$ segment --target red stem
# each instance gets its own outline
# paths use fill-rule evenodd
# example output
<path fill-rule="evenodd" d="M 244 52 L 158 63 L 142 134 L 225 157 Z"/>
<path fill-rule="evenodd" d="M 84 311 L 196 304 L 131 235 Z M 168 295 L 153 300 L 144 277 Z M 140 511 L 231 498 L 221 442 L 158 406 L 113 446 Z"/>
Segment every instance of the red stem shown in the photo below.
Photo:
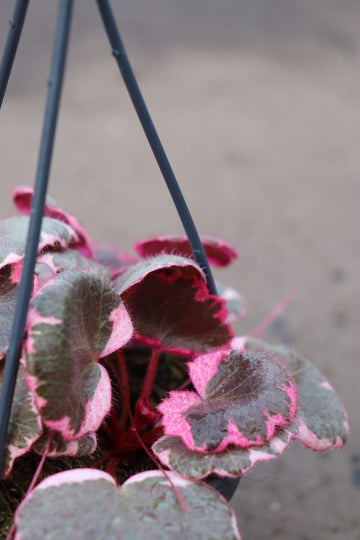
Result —
<path fill-rule="evenodd" d="M 188 508 L 184 499 L 178 488 L 174 484 L 166 470 L 162 466 L 160 462 L 154 457 L 146 446 L 138 433 L 134 423 L 134 419 L 129 406 L 129 416 L 133 431 L 140 444 L 146 453 L 159 469 L 161 471 L 172 487 L 176 497 L 183 512 L 187 512 Z"/>
<path fill-rule="evenodd" d="M 24 499 L 28 497 L 32 490 L 33 490 L 41 472 L 46 458 L 49 452 L 53 436 L 53 431 L 50 431 L 49 438 L 45 450 L 40 460 L 30 484 L 25 495 Z M 16 526 L 14 521 L 9 530 L 5 540 L 11 540 L 15 532 Z"/>
<path fill-rule="evenodd" d="M 142 389 L 140 396 L 140 399 L 147 400 L 150 398 L 152 391 L 159 360 L 161 352 L 161 347 L 153 347 L 151 355 L 148 365 Z"/>
<path fill-rule="evenodd" d="M 125 431 L 126 423 L 128 418 L 128 414 L 130 407 L 130 390 L 128 372 L 125 357 L 121 349 L 115 352 L 118 363 L 119 375 L 118 380 L 121 392 L 122 398 L 122 406 L 118 424 L 121 431 Z"/>

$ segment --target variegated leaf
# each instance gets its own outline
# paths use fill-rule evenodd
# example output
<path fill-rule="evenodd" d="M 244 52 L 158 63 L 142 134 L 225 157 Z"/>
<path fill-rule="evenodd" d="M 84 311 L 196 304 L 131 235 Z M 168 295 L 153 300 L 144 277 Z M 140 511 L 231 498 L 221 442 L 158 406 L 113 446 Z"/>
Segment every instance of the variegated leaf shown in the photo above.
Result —
<path fill-rule="evenodd" d="M 21 262 L 24 257 L 26 240 L 28 231 L 29 221 L 29 217 L 15 217 L 0 221 L 0 235 L 1 239 L 0 250 L 0 269 L 8 264 L 13 264 Z M 59 250 L 78 246 L 80 241 L 76 232 L 69 226 L 61 222 L 51 218 L 43 218 L 41 231 L 38 248 L 38 252 L 43 252 L 49 249 L 54 250 Z"/>
<path fill-rule="evenodd" d="M 49 269 L 52 275 L 66 271 L 77 271 L 93 275 L 104 281 L 109 283 L 111 279 L 110 273 L 103 265 L 99 264 L 92 260 L 85 257 L 75 250 L 71 249 L 67 249 L 66 251 L 58 252 L 49 252 L 42 255 L 37 259 L 38 266 L 39 264 L 46 265 Z"/>
<path fill-rule="evenodd" d="M 127 540 L 169 540 L 191 538 L 211 540 L 228 539 L 240 539 L 234 512 L 228 504 L 216 491 L 205 484 L 192 482 L 172 473 L 168 474 L 185 502 L 187 510 L 182 509 L 168 480 L 158 471 L 150 471 L 133 476 L 120 487 L 116 486 L 114 479 L 104 472 L 91 469 L 76 469 L 53 475 L 42 482 L 24 501 L 16 512 L 15 521 L 17 527 L 16 540 L 60 540 L 67 538 L 75 538 L 81 540 L 116 539 Z M 56 508 L 55 512 L 49 512 L 49 508 Z"/>
<path fill-rule="evenodd" d="M 26 382 L 26 374 L 24 364 L 20 362 L 18 371 L 14 397 L 12 404 L 10 419 L 6 443 L 4 473 L 6 477 L 10 473 L 14 460 L 18 457 L 28 452 L 31 448 L 33 444 L 39 437 L 42 431 L 40 416 L 34 404 L 34 398 Z M 0 364 L 0 383 L 2 383 L 4 363 L 3 360 Z"/>
<path fill-rule="evenodd" d="M 165 436 L 161 438 L 153 445 L 152 450 L 163 465 L 180 474 L 190 478 L 204 478 L 213 474 L 223 477 L 239 477 L 245 474 L 256 465 L 259 461 L 268 461 L 280 457 L 288 445 L 291 439 L 290 435 L 286 430 L 279 428 L 269 442 L 262 446 L 254 446 L 250 448 L 241 448 L 233 445 L 229 446 L 221 452 L 206 454 L 197 451 L 191 450 L 186 446 L 180 437 L 173 437 Z"/>
<path fill-rule="evenodd" d="M 298 388 L 298 407 L 296 419 L 289 429 L 294 439 L 299 439 L 305 446 L 314 450 L 325 450 L 333 447 L 340 448 L 345 444 L 349 430 L 347 414 L 342 402 L 331 385 L 316 367 L 309 361 L 290 348 L 283 346 L 272 346 L 260 340 L 246 338 L 245 347 L 255 350 L 264 350 L 280 359 L 289 369 L 292 373 Z"/>
<path fill-rule="evenodd" d="M 132 324 L 124 306 L 119 297 L 106 283 L 92 275 L 78 272 L 67 271 L 57 275 L 54 279 L 47 283 L 32 302 L 28 316 L 28 337 L 26 341 L 28 383 L 35 396 L 35 401 L 45 425 L 60 432 L 65 440 L 80 438 L 87 433 L 96 431 L 111 406 L 111 388 L 109 376 L 105 368 L 97 362 L 99 358 L 106 356 L 124 345 L 132 336 Z"/>
<path fill-rule="evenodd" d="M 94 433 L 89 433 L 80 438 L 75 440 L 67 441 L 63 438 L 60 432 L 45 429 L 44 433 L 36 441 L 32 449 L 37 453 L 42 455 L 46 450 L 46 457 L 56 457 L 63 456 L 80 457 L 90 455 L 95 451 L 97 443 L 96 434 Z M 49 448 L 48 449 L 49 437 L 51 433 L 51 439 Z"/>
<path fill-rule="evenodd" d="M 71 226 L 77 233 L 79 241 L 76 247 L 77 250 L 87 257 L 92 257 L 92 252 L 89 238 L 86 232 L 75 217 L 61 208 L 59 204 L 51 197 L 47 195 L 44 211 L 44 216 L 56 219 Z M 30 215 L 33 195 L 33 188 L 26 186 L 18 186 L 13 192 L 13 200 L 17 208 L 25 215 Z"/>
<path fill-rule="evenodd" d="M 295 416 L 297 404 L 296 388 L 289 372 L 278 360 L 265 353 L 252 351 L 248 352 L 240 352 L 236 350 L 227 350 L 203 355 L 188 364 L 191 380 L 197 392 L 185 391 L 174 391 L 158 407 L 163 416 L 164 435 L 180 436 L 189 449 L 204 452 L 220 452 L 230 445 L 235 445 L 243 448 L 265 445 L 274 435 L 276 428 L 291 424 Z"/>

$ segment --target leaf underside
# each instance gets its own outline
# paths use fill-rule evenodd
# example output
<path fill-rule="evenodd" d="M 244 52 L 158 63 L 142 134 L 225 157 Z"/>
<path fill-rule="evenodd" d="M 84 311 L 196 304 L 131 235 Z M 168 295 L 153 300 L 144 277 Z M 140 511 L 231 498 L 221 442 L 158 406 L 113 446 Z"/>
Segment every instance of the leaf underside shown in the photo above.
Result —
<path fill-rule="evenodd" d="M 160 346 L 166 350 L 178 352 L 185 355 L 215 349 L 228 343 L 232 336 L 231 330 L 225 321 L 227 314 L 223 300 L 218 297 L 209 294 L 202 272 L 190 261 L 183 258 L 171 256 L 163 256 L 139 264 L 121 278 L 118 285 L 119 291 L 132 318 L 138 339 L 147 344 Z"/>
<path fill-rule="evenodd" d="M 150 238 L 137 243 L 134 249 L 143 257 L 153 257 L 165 253 L 175 254 L 185 257 L 193 257 L 191 246 L 187 238 L 182 236 L 170 236 L 156 237 Z M 228 266 L 238 255 L 235 249 L 222 239 L 208 236 L 201 236 L 201 241 L 210 264 L 219 267 Z"/>

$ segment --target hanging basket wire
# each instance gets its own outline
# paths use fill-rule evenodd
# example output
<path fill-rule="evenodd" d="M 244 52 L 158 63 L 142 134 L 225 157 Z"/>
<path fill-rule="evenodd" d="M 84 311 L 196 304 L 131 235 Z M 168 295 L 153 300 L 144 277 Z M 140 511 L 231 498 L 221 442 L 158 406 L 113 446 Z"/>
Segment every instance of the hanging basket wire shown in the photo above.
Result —
<path fill-rule="evenodd" d="M 73 0 L 60 0 L 59 5 L 55 38 L 48 85 L 48 91 L 37 167 L 32 205 L 22 275 L 16 302 L 0 397 L 0 476 L 3 469 L 3 460 L 10 415 L 27 315 L 33 284 L 35 266 L 52 156 L 70 33 Z M 194 222 L 152 120 L 141 92 L 122 41 L 109 0 L 96 0 L 103 23 L 111 45 L 112 51 L 137 114 L 154 155 L 175 205 L 192 249 L 195 260 L 205 273 L 208 289 L 211 294 L 217 293 L 215 284 L 206 255 Z M 17 0 L 13 16 L 10 20 L 10 28 L 0 67 L 0 108 L 4 97 L 21 34 L 28 6 L 30 0 Z M 238 479 L 222 479 L 216 478 L 216 487 L 230 500 L 238 483 Z"/>

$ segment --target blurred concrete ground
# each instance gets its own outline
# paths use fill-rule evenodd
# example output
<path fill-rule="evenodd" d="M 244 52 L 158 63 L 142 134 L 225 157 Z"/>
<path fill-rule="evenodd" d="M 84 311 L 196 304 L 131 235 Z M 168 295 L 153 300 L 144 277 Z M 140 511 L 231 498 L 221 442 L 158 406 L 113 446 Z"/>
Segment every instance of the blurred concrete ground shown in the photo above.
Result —
<path fill-rule="evenodd" d="M 299 292 L 296 301 L 264 337 L 274 342 L 285 341 L 312 358 L 337 389 L 348 409 L 353 433 L 345 450 L 316 454 L 295 443 L 279 461 L 259 466 L 243 480 L 233 500 L 244 540 L 360 540 L 360 395 L 359 338 L 360 301 L 359 284 L 360 252 L 358 228 L 360 192 L 360 3 L 356 0 L 181 0 L 128 0 L 113 3 L 139 82 L 200 231 L 220 235 L 233 242 L 243 255 L 240 262 L 217 276 L 242 291 L 249 301 L 248 317 L 236 329 L 243 334 L 254 328 L 279 300 L 295 286 Z M 74 15 L 71 46 L 49 191 L 77 215 L 95 239 L 106 239 L 129 249 L 138 238 L 164 232 L 181 232 L 181 226 L 128 99 L 93 2 L 78 0 Z M 21 183 L 33 184 L 40 136 L 57 3 L 31 0 L 23 36 L 0 119 L 1 218 L 11 214 L 10 189 Z M 0 49 L 4 44 L 14 1 L 2 0 L 0 7 Z"/>

